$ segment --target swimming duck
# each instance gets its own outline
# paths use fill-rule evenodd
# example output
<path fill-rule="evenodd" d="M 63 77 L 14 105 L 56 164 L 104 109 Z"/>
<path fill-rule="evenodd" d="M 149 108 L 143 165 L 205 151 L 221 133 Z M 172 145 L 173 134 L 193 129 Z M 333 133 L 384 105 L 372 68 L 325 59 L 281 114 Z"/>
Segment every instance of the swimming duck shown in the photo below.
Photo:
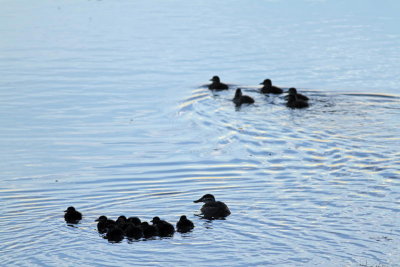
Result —
<path fill-rule="evenodd" d="M 157 236 L 158 234 L 157 228 L 153 225 L 149 225 L 148 222 L 142 222 L 140 226 L 143 232 L 143 237 L 146 238 L 150 238 L 154 236 Z"/>
<path fill-rule="evenodd" d="M 266 94 L 282 94 L 283 92 L 284 91 L 280 88 L 272 85 L 272 83 L 270 79 L 266 79 L 261 83 L 260 84 L 264 86 L 260 89 L 260 91 L 261 93 Z"/>
<path fill-rule="evenodd" d="M 220 201 L 215 201 L 215 197 L 211 194 L 207 194 L 202 197 L 194 202 L 194 203 L 203 202 L 205 203 L 200 210 L 203 215 L 204 218 L 209 219 L 216 219 L 225 217 L 230 215 L 231 213 L 229 209 L 226 204 Z"/>
<path fill-rule="evenodd" d="M 116 225 L 116 222 L 113 220 L 107 218 L 107 217 L 103 215 L 94 221 L 98 222 L 97 227 L 99 233 L 103 234 L 107 232 L 108 230 Z"/>
<path fill-rule="evenodd" d="M 109 229 L 105 237 L 108 241 L 113 242 L 119 242 L 123 240 L 124 236 L 124 232 L 119 226 L 115 225 Z"/>
<path fill-rule="evenodd" d="M 237 106 L 241 106 L 243 104 L 253 104 L 255 102 L 254 99 L 249 96 L 245 95 L 243 95 L 241 89 L 237 87 L 234 98 L 232 100 L 235 104 Z"/>
<path fill-rule="evenodd" d="M 298 100 L 308 101 L 309 99 L 308 97 L 302 94 L 299 94 L 296 89 L 297 88 L 289 88 L 288 93 L 288 95 L 284 97 L 286 98 L 284 99 L 288 100 L 289 99 L 289 95 L 296 95 Z"/>
<path fill-rule="evenodd" d="M 143 231 L 139 225 L 135 225 L 134 223 L 130 222 L 129 221 L 125 230 L 125 235 L 129 238 L 139 239 L 143 237 Z"/>
<path fill-rule="evenodd" d="M 118 226 L 119 227 L 123 230 L 125 230 L 128 225 L 127 219 L 126 216 L 122 215 L 118 217 L 116 221 L 116 223 Z"/>
<path fill-rule="evenodd" d="M 220 82 L 220 80 L 219 76 L 213 76 L 212 79 L 209 80 L 213 82 L 207 87 L 211 90 L 218 90 L 216 91 L 227 90 L 229 88 L 228 85 L 225 84 Z"/>
<path fill-rule="evenodd" d="M 194 226 L 193 222 L 188 219 L 187 218 L 185 215 L 182 215 L 176 225 L 177 231 L 183 233 L 185 233 L 191 231 L 194 227 Z"/>
<path fill-rule="evenodd" d="M 68 207 L 67 210 L 63 211 L 65 212 L 64 217 L 65 221 L 68 223 L 76 224 L 77 223 L 82 219 L 82 214 L 75 209 L 75 208 L 71 206 L 72 207 Z"/>
<path fill-rule="evenodd" d="M 173 235 L 175 231 L 174 226 L 166 221 L 162 220 L 158 217 L 154 217 L 151 222 L 152 222 L 155 227 L 156 225 L 156 227 L 158 231 L 158 235 L 161 237 L 166 237 L 171 236 Z"/>
<path fill-rule="evenodd" d="M 308 102 L 300 99 L 298 99 L 297 95 L 292 93 L 288 95 L 288 99 L 286 105 L 287 107 L 292 108 L 305 108 L 309 106 Z"/>

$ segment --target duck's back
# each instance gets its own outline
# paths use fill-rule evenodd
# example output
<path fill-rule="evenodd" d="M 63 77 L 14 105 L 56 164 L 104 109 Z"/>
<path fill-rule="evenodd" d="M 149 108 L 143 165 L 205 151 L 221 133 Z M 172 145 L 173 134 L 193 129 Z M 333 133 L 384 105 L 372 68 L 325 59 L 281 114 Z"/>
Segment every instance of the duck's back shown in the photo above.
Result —
<path fill-rule="evenodd" d="M 228 89 L 228 85 L 227 85 L 223 83 L 213 83 L 211 84 L 207 87 L 211 90 L 226 90 Z"/>
<path fill-rule="evenodd" d="M 229 216 L 231 213 L 229 209 L 225 203 L 218 201 L 214 202 L 205 203 L 201 209 L 201 211 L 203 214 L 205 218 L 219 218 Z"/>

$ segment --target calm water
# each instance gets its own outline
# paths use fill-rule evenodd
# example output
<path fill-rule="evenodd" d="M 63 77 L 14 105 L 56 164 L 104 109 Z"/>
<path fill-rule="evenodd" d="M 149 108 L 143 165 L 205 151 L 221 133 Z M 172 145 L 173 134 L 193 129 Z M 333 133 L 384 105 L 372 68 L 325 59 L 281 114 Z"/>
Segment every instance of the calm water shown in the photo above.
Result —
<path fill-rule="evenodd" d="M 13 1 L 5 0 L 0 11 L 0 171 L 0 261 L 3 266 L 75 266 L 79 265 L 208 266 L 219 264 L 229 266 L 267 265 L 282 266 L 400 266 L 400 30 L 399 3 L 395 1 L 329 1 L 140 1 Z M 157 215 L 174 223 L 185 213 L 196 225 L 194 232 L 167 239 L 112 244 L 98 236 L 94 219 L 103 214 L 112 217 L 121 215 L 138 216 L 146 221 Z M 285 88 L 293 86 L 311 97 L 311 108 L 304 110 L 287 110 L 281 97 L 267 97 L 256 93 L 257 85 L 266 78 Z M 225 220 L 208 222 L 195 216 L 201 205 L 191 202 L 206 193 L 211 193 L 228 204 L 233 214 Z M 213 94 L 202 86 L 215 74 L 255 98 L 257 104 L 236 110 L 230 101 L 234 90 Z M 76 227 L 68 227 L 63 220 L 63 210 L 72 204 L 85 215 Z"/>

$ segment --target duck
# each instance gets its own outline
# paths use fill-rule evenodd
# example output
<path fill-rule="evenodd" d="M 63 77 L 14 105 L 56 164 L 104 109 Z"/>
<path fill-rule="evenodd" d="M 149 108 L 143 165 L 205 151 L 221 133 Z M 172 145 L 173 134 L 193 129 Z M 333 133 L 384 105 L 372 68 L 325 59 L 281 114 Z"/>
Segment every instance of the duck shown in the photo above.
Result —
<path fill-rule="evenodd" d="M 127 220 L 128 223 L 132 223 L 137 226 L 140 226 L 141 222 L 140 218 L 136 217 L 129 217 Z"/>
<path fill-rule="evenodd" d="M 212 83 L 208 85 L 208 89 L 213 90 L 219 91 L 224 90 L 225 90 L 229 89 L 228 85 L 220 82 L 220 80 L 219 76 L 214 76 L 209 80 L 213 82 Z"/>
<path fill-rule="evenodd" d="M 147 222 L 141 222 L 141 224 L 140 226 L 143 232 L 143 237 L 147 239 L 158 235 L 158 233 L 157 228 L 153 225 L 151 225 Z"/>
<path fill-rule="evenodd" d="M 128 225 L 128 224 L 126 216 L 122 215 L 118 217 L 116 221 L 116 224 L 123 230 L 125 230 Z"/>
<path fill-rule="evenodd" d="M 261 83 L 260 84 L 264 86 L 260 89 L 260 91 L 261 93 L 266 94 L 282 94 L 283 92 L 284 91 L 280 88 L 272 85 L 272 83 L 270 79 L 266 79 Z"/>
<path fill-rule="evenodd" d="M 94 221 L 98 222 L 97 226 L 98 232 L 102 234 L 107 233 L 108 230 L 116 225 L 116 222 L 113 220 L 107 218 L 107 217 L 103 215 Z"/>
<path fill-rule="evenodd" d="M 245 95 L 242 94 L 241 88 L 237 88 L 235 94 L 234 98 L 232 100 L 235 104 L 237 106 L 241 106 L 243 104 L 253 104 L 255 102 L 253 98 L 249 96 Z"/>
<path fill-rule="evenodd" d="M 176 225 L 176 227 L 177 231 L 181 233 L 185 233 L 191 231 L 194 227 L 194 226 L 193 222 L 188 219 L 187 218 L 185 215 L 182 215 Z"/>
<path fill-rule="evenodd" d="M 298 100 L 308 101 L 309 99 L 308 97 L 302 94 L 299 94 L 296 89 L 297 88 L 289 88 L 288 93 L 289 94 L 285 96 L 286 101 L 287 100 L 289 99 L 289 95 L 296 95 Z"/>
<path fill-rule="evenodd" d="M 119 242 L 123 240 L 124 236 L 124 232 L 118 225 L 114 225 L 108 230 L 106 235 L 105 237 L 108 241 L 113 242 Z"/>
<path fill-rule="evenodd" d="M 298 99 L 297 95 L 292 93 L 288 95 L 288 99 L 286 105 L 287 107 L 292 108 L 304 108 L 309 107 L 309 106 L 308 102 L 300 99 Z"/>
<path fill-rule="evenodd" d="M 175 229 L 173 225 L 166 221 L 162 220 L 158 217 L 154 217 L 151 221 L 158 231 L 158 235 L 161 237 L 168 237 L 173 235 L 175 231 Z"/>
<path fill-rule="evenodd" d="M 143 237 L 143 231 L 141 227 L 140 228 L 140 224 L 138 225 L 133 224 L 135 223 L 129 222 L 128 221 L 125 231 L 125 235 L 129 238 L 139 239 Z"/>
<path fill-rule="evenodd" d="M 220 201 L 216 201 L 214 196 L 211 194 L 206 194 L 199 199 L 194 201 L 194 203 L 202 202 L 205 203 L 200 210 L 203 216 L 203 218 L 208 219 L 218 219 L 226 217 L 230 215 L 231 213 L 227 205 L 224 203 Z"/>
<path fill-rule="evenodd" d="M 68 209 L 63 212 L 65 212 L 64 217 L 65 221 L 68 223 L 76 224 L 77 223 L 82 219 L 82 214 L 73 207 L 71 206 L 67 208 Z"/>

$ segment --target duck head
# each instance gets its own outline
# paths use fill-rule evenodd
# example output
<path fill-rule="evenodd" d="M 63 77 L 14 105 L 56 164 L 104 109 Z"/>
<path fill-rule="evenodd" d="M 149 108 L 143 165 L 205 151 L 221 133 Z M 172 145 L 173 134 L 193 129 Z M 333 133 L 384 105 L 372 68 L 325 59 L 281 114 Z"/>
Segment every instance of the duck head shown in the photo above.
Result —
<path fill-rule="evenodd" d="M 68 209 L 63 212 L 74 212 L 77 210 L 73 207 L 71 206 L 67 208 Z"/>
<path fill-rule="evenodd" d="M 109 219 L 107 217 L 103 215 L 104 216 L 100 216 L 98 219 L 94 220 L 97 222 L 102 221 L 106 221 Z"/>
<path fill-rule="evenodd" d="M 154 224 L 156 224 L 160 222 L 161 221 L 159 217 L 157 216 L 156 217 L 152 217 L 154 218 L 150 221 Z"/>
<path fill-rule="evenodd" d="M 290 95 L 296 95 L 297 93 L 297 92 L 296 88 L 289 88 L 288 93 Z"/>
<path fill-rule="evenodd" d="M 215 197 L 211 194 L 207 194 L 205 195 L 199 199 L 193 202 L 195 203 L 202 202 L 206 203 L 211 202 L 215 202 Z"/>
<path fill-rule="evenodd" d="M 236 89 L 236 90 L 234 98 L 236 99 L 242 97 L 243 94 L 242 93 L 241 89 L 240 88 Z"/>
<path fill-rule="evenodd" d="M 215 83 L 220 83 L 220 79 L 219 76 L 214 76 L 209 80 Z"/>
<path fill-rule="evenodd" d="M 272 83 L 270 79 L 266 79 L 261 83 L 259 84 L 266 86 L 270 86 L 268 87 L 272 86 Z"/>

